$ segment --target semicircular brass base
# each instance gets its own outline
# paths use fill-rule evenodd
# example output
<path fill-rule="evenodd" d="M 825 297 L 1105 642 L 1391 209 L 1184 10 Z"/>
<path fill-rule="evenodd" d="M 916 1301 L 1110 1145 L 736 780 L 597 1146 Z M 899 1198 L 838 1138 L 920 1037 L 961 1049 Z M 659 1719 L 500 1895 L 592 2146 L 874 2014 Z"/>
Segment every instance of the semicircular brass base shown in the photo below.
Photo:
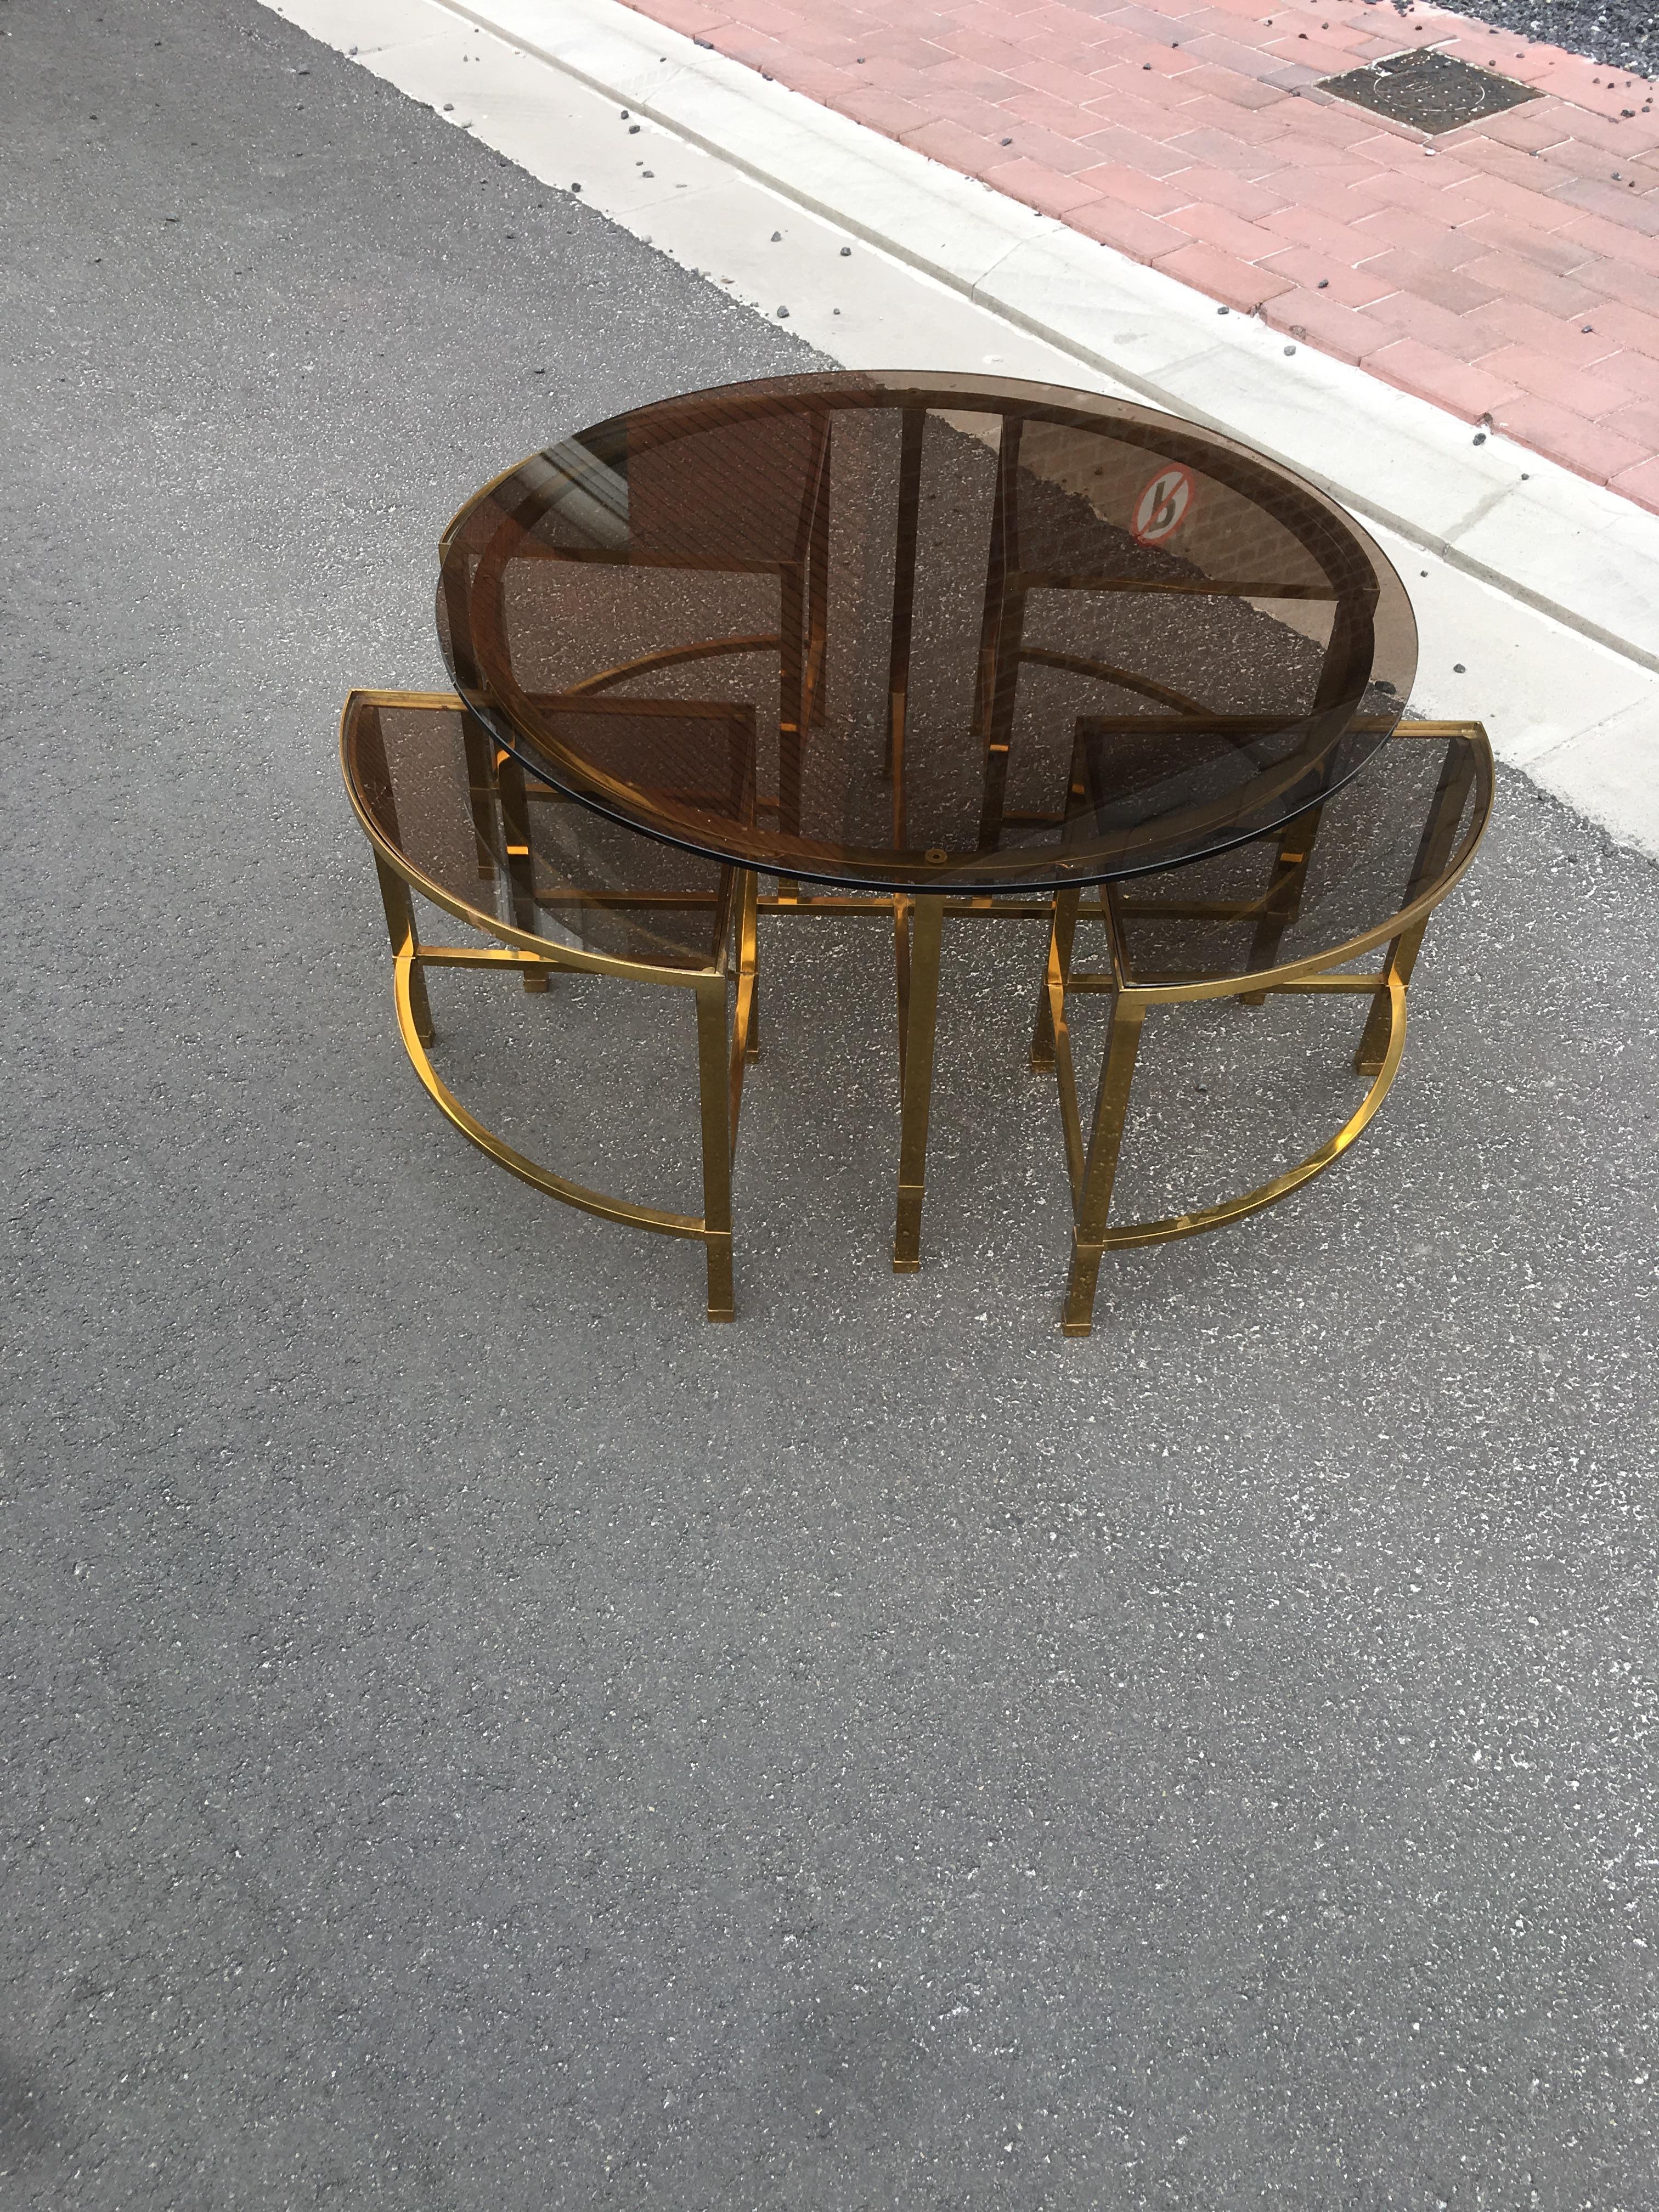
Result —
<path fill-rule="evenodd" d="M 1277 1202 L 1322 1172 L 1358 1139 L 1376 1113 L 1401 1065 L 1406 1038 L 1406 988 L 1396 977 L 1388 979 L 1389 1027 L 1382 1063 L 1363 1102 L 1342 1127 L 1322 1146 L 1295 1167 L 1244 1194 L 1193 1212 L 1152 1221 L 1108 1226 L 1100 1240 L 1105 1249 L 1144 1245 L 1205 1232 L 1230 1224 Z"/>

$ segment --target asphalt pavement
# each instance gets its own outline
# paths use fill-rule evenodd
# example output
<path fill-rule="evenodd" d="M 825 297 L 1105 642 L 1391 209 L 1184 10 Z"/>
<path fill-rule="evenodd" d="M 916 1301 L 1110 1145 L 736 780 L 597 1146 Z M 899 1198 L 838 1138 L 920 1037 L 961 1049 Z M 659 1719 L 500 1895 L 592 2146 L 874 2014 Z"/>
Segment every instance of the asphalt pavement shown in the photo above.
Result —
<path fill-rule="evenodd" d="M 702 1323 L 700 1254 L 540 1204 L 443 1127 L 401 1058 L 372 869 L 339 787 L 333 729 L 350 684 L 441 683 L 431 610 L 438 529 L 486 477 L 578 424 L 668 392 L 811 363 L 791 337 L 245 0 L 10 1 L 0 16 L 8 186 L 4 294 L 8 1243 L 0 1556 L 4 1845 L 0 1876 L 0 2178 L 17 2212 L 360 2207 L 1443 2208 L 1644 2212 L 1659 2204 L 1655 1406 L 1659 874 L 1510 775 L 1485 854 L 1419 967 L 1406 1072 L 1365 1143 L 1289 1205 L 1236 1230 L 1109 1262 L 1093 1339 L 1057 1335 L 1066 1250 L 1057 1116 L 1018 1049 L 1038 949 L 1016 931 L 950 951 L 924 1273 L 886 1269 L 896 1111 L 881 933 L 802 929 L 769 947 L 767 1030 L 739 1158 L 737 1325 Z M 485 1008 L 450 978 L 437 1010 L 479 1075 L 592 1158 L 695 1203 L 678 1080 L 687 1036 L 617 1028 L 587 986 Z M 1185 1114 L 1213 1164 L 1277 1141 L 1265 1113 L 1219 1129 L 1194 1098 L 1248 1102 L 1294 1045 L 1286 1121 L 1328 1109 L 1314 1007 L 1280 1006 L 1160 1034 L 1138 1177 L 1153 1196 Z"/>

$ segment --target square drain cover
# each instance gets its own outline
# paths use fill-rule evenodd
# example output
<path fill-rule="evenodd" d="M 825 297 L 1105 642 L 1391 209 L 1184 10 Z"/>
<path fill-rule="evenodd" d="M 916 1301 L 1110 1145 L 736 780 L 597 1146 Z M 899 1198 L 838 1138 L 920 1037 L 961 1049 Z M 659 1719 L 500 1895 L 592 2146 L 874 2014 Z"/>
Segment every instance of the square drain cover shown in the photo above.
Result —
<path fill-rule="evenodd" d="M 1533 88 L 1432 49 L 1417 49 L 1323 80 L 1319 88 L 1425 132 L 1433 134 L 1449 131 L 1539 96 Z"/>

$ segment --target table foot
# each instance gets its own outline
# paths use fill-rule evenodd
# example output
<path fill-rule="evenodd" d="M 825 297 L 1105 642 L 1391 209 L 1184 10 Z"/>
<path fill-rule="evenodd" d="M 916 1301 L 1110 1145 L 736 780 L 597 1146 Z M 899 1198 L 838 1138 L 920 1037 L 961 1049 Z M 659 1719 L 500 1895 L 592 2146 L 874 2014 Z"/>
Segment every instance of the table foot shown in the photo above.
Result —
<path fill-rule="evenodd" d="M 1061 1322 L 1061 1334 L 1069 1337 L 1086 1337 L 1091 1334 L 1093 1311 L 1103 1249 L 1074 1243 L 1073 1261 Z"/>
<path fill-rule="evenodd" d="M 917 896 L 909 920 L 908 946 L 899 940 L 902 1038 L 900 1164 L 893 1264 L 896 1272 L 915 1273 L 921 1265 L 921 1228 L 924 1194 L 944 906 L 942 896 Z"/>
<path fill-rule="evenodd" d="M 921 1226 L 925 1193 L 922 1185 L 899 1185 L 897 1214 L 892 1265 L 895 1273 L 918 1273 L 921 1267 Z"/>

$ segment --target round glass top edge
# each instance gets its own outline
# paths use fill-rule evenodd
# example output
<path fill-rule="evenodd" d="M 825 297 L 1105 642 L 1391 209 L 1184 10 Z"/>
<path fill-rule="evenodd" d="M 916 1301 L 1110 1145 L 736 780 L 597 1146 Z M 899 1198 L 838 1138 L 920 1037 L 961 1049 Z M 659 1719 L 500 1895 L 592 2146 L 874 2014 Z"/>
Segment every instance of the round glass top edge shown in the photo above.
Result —
<path fill-rule="evenodd" d="M 752 380 L 663 397 L 586 426 L 522 456 L 474 491 L 453 514 L 440 538 L 441 556 L 460 533 L 467 520 L 508 483 L 571 447 L 596 454 L 641 430 L 665 437 L 698 427 L 696 418 L 714 408 L 735 408 L 757 416 L 799 411 L 803 403 L 821 408 L 915 407 L 951 413 L 1023 414 L 1080 428 L 1111 424 L 1142 432 L 1149 447 L 1168 439 L 1189 441 L 1207 458 L 1220 454 L 1306 497 L 1344 531 L 1358 536 L 1382 573 L 1398 580 L 1398 573 L 1370 534 L 1331 493 L 1286 462 L 1209 424 L 1137 401 L 1039 380 L 933 371 L 859 369 Z"/>
<path fill-rule="evenodd" d="M 1304 796 L 1267 821 L 1251 823 L 1206 842 L 1201 854 L 1176 860 L 1164 853 L 1137 863 L 1099 866 L 1085 860 L 1051 861 L 1004 879 L 995 863 L 1017 859 L 1018 852 L 951 854 L 936 862 L 920 851 L 904 854 L 911 871 L 901 876 L 882 863 L 888 856 L 872 853 L 867 871 L 860 872 L 844 860 L 809 866 L 797 855 L 787 868 L 763 854 L 736 854 L 726 847 L 659 825 L 646 828 L 629 811 L 607 802 L 603 793 L 574 773 L 560 774 L 510 723 L 505 728 L 488 702 L 460 693 L 465 705 L 526 770 L 607 821 L 698 858 L 746 872 L 850 891 L 917 896 L 1022 896 L 1133 880 L 1166 872 L 1194 858 L 1208 859 L 1273 836 L 1307 812 L 1311 804 L 1324 805 L 1352 783 L 1371 758 L 1369 753 L 1345 775 L 1322 783 L 1316 801 Z"/>
<path fill-rule="evenodd" d="M 1195 462 L 1247 496 L 1255 488 L 1277 495 L 1267 512 L 1279 520 L 1288 507 L 1319 544 L 1308 550 L 1324 569 L 1324 553 L 1391 604 L 1395 619 L 1409 631 L 1408 662 L 1414 674 L 1416 629 L 1404 582 L 1374 538 L 1330 494 L 1283 462 L 1217 430 L 1139 402 L 1036 380 L 940 372 L 860 370 L 757 380 L 669 397 L 609 417 L 533 453 L 500 473 L 463 504 L 442 534 L 442 562 L 459 560 L 469 522 L 518 480 L 533 499 L 533 480 L 567 453 L 599 460 L 609 452 L 647 452 L 709 424 L 861 410 L 913 410 L 946 416 L 985 415 L 1108 433 L 1152 454 Z M 953 849 L 936 861 L 928 848 L 818 845 L 798 833 L 769 854 L 753 836 L 701 836 L 695 826 L 629 805 L 539 741 L 479 668 L 451 662 L 458 691 L 494 737 L 529 770 L 599 814 L 641 834 L 718 863 L 844 890 L 927 895 L 1015 896 L 1133 878 L 1179 864 L 1164 849 L 1138 861 L 1015 845 L 999 850 Z M 1218 815 L 1190 859 L 1247 844 L 1285 826 L 1312 804 L 1306 787 L 1291 782 L 1283 810 L 1231 824 Z M 1367 715 L 1352 705 L 1331 747 L 1364 728 L 1380 745 L 1407 709 L 1404 686 L 1382 685 L 1389 698 L 1366 697 Z M 1358 757 L 1319 786 L 1321 801 L 1362 773 L 1371 752 L 1358 747 Z M 1339 597 L 1337 586 L 1322 594 L 1299 588 L 1285 598 Z M 1283 728 L 1292 734 L 1308 718 L 1285 717 Z M 1201 582 L 1182 589 L 1206 598 Z"/>

